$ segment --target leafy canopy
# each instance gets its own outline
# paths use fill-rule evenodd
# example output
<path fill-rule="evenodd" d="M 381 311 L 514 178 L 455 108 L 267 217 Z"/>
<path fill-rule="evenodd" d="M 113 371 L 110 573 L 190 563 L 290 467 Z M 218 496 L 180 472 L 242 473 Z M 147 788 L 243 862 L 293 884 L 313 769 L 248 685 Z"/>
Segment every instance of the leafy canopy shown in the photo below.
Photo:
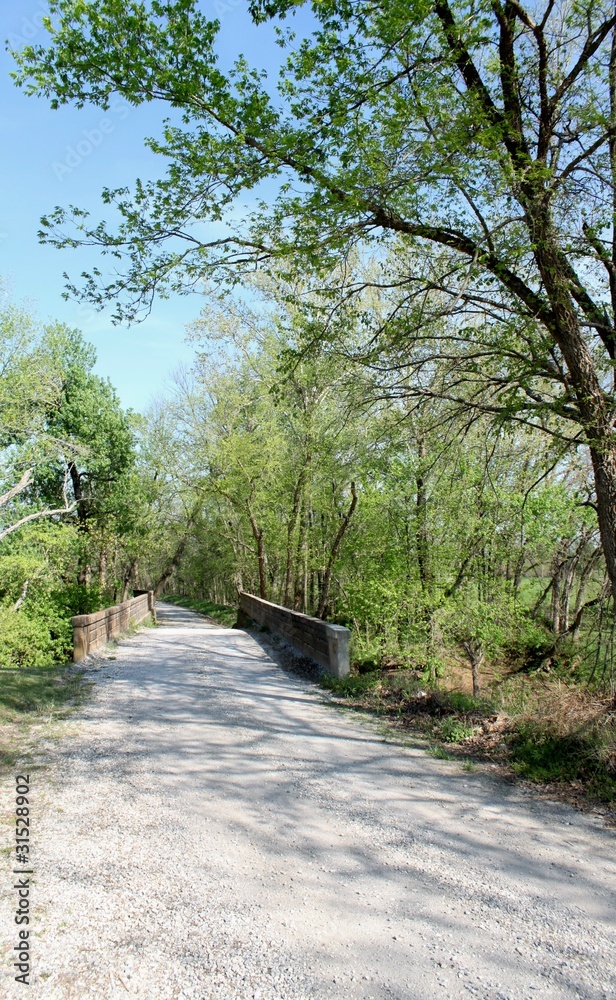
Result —
<path fill-rule="evenodd" d="M 613 8 L 608 2 L 554 3 L 433 2 L 349 3 L 345 0 L 312 3 L 313 34 L 297 41 L 291 32 L 278 31 L 288 54 L 276 88 L 240 57 L 227 75 L 218 66 L 216 47 L 218 22 L 205 17 L 197 0 L 96 0 L 51 0 L 48 46 L 27 46 L 17 54 L 17 81 L 30 92 L 48 96 L 54 108 L 69 102 L 106 106 L 115 92 L 134 105 L 158 99 L 175 111 L 148 146 L 167 160 L 167 176 L 155 182 L 137 182 L 134 189 L 104 190 L 103 200 L 117 207 L 121 220 L 116 233 L 91 223 L 82 209 L 56 209 L 44 221 L 43 237 L 63 247 L 92 242 L 123 262 L 123 275 L 107 283 L 97 268 L 86 278 L 84 294 L 100 304 L 110 297 L 121 300 L 117 317 L 133 318 L 150 306 L 154 294 L 188 289 L 208 274 L 222 275 L 276 259 L 324 270 L 359 241 L 379 244 L 385 236 L 441 247 L 440 275 L 416 274 L 418 282 L 457 296 L 466 288 L 471 304 L 489 306 L 506 316 L 512 305 L 553 329 L 555 321 L 537 268 L 531 219 L 542 209 L 558 229 L 570 269 L 577 263 L 603 286 L 596 300 L 575 270 L 568 271 L 573 293 L 586 321 L 605 345 L 612 336 L 603 303 L 612 279 L 608 263 L 613 208 L 610 151 L 614 114 L 610 96 L 611 34 L 616 24 Z M 256 22 L 293 11 L 298 4 L 254 1 L 250 9 Z M 257 199 L 265 190 L 269 199 L 246 215 L 246 192 Z M 203 222 L 215 224 L 204 237 Z"/>

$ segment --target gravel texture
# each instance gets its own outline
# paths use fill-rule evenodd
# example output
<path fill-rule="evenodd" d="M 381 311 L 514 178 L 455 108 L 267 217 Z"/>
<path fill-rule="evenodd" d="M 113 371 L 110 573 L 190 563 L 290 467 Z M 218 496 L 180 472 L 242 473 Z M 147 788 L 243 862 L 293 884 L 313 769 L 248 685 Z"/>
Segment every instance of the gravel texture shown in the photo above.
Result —
<path fill-rule="evenodd" d="M 566 806 L 538 801 L 520 790 L 387 741 L 366 722 L 323 703 L 322 693 L 311 682 L 281 671 L 254 636 L 212 624 L 190 611 L 159 605 L 160 629 L 145 629 L 87 665 L 95 686 L 93 699 L 77 713 L 72 734 L 43 749 L 45 768 L 33 771 L 33 980 L 28 995 L 37 998 L 90 998 L 304 1000 L 311 998 L 500 998 L 615 998 L 616 990 L 614 835 L 596 817 L 580 815 Z M 3 1000 L 22 996 L 27 988 L 13 981 L 11 949 L 16 942 L 10 874 L 6 874 L 0 914 L 4 955 L 0 989 Z M 6 813 L 12 810 L 13 783 L 2 791 Z M 8 851 L 13 828 L 2 831 Z"/>

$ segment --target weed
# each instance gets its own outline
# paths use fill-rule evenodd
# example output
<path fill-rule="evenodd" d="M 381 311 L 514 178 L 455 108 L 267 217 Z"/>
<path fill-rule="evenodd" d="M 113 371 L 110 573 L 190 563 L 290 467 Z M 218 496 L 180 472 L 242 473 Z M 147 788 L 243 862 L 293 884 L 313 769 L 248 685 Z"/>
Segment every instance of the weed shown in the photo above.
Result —
<path fill-rule="evenodd" d="M 591 795 L 605 802 L 616 800 L 616 773 L 604 753 L 604 746 L 599 734 L 590 731 L 563 735 L 547 732 L 535 725 L 521 723 L 510 741 L 510 753 L 513 769 L 521 776 L 534 782 L 575 781 L 584 783 Z"/>
<path fill-rule="evenodd" d="M 339 679 L 326 674 L 322 675 L 320 680 L 321 686 L 338 694 L 351 697 L 359 695 L 375 687 L 380 681 L 380 673 L 376 671 L 371 673 L 359 674 L 350 674 L 343 678 Z"/>
<path fill-rule="evenodd" d="M 454 756 L 445 748 L 437 745 L 433 745 L 428 747 L 427 752 L 429 755 L 437 759 L 446 760 L 455 760 Z"/>
<path fill-rule="evenodd" d="M 475 764 L 471 759 L 466 759 L 463 763 L 463 770 L 467 772 L 475 772 L 477 769 Z"/>
<path fill-rule="evenodd" d="M 459 691 L 444 691 L 439 693 L 439 698 L 444 707 L 448 708 L 453 712 L 468 715 L 489 715 L 493 713 L 494 707 L 490 701 L 484 698 L 477 698 Z"/>
<path fill-rule="evenodd" d="M 34 739 L 48 738 L 58 731 L 56 725 L 58 720 L 66 719 L 74 708 L 86 698 L 92 685 L 85 678 L 84 671 L 76 669 L 72 664 L 54 664 L 48 666 L 0 670 L 0 730 L 2 737 L 0 748 L 0 772 L 6 773 L 18 759 L 23 761 L 33 733 Z"/>
<path fill-rule="evenodd" d="M 77 670 L 71 665 L 60 665 L 56 664 L 51 666 L 0 670 L 0 717 L 6 721 L 17 721 L 29 714 L 58 714 L 68 709 L 85 696 L 89 686 L 84 680 L 84 671 Z"/>
<path fill-rule="evenodd" d="M 466 723 L 462 720 L 453 715 L 445 718 L 440 726 L 440 735 L 446 742 L 458 743 L 474 735 L 474 727 Z"/>

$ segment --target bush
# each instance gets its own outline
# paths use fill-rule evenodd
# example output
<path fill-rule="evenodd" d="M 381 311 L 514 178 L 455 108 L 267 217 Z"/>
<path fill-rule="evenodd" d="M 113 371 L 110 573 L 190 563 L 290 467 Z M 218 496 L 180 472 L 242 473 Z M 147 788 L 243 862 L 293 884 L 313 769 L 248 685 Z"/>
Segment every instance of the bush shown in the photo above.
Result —
<path fill-rule="evenodd" d="M 515 770 L 520 776 L 536 782 L 579 781 L 584 783 L 589 793 L 606 802 L 616 799 L 616 772 L 606 753 L 606 746 L 601 734 L 593 732 L 562 735 L 551 733 L 530 724 L 521 724 L 510 741 L 510 756 Z"/>
<path fill-rule="evenodd" d="M 438 696 L 441 703 L 444 708 L 449 708 L 452 712 L 467 715 L 481 716 L 486 715 L 490 715 L 494 713 L 494 708 L 492 704 L 489 700 L 482 698 L 477 698 L 459 691 L 439 691 Z"/>
<path fill-rule="evenodd" d="M 65 642 L 51 631 L 49 622 L 44 615 L 30 616 L 20 609 L 16 611 L 6 606 L 0 608 L 0 668 L 13 668 L 43 666 L 48 665 L 58 658 L 58 653 L 64 648 Z"/>
<path fill-rule="evenodd" d="M 454 716 L 448 716 L 442 722 L 440 728 L 440 736 L 447 742 L 458 743 L 474 735 L 474 727 Z"/>

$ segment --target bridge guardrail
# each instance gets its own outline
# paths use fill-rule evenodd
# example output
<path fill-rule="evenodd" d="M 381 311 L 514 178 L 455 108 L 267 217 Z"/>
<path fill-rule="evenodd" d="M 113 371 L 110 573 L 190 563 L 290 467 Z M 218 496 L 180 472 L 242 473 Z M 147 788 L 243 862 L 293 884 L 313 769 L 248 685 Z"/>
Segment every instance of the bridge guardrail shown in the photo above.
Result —
<path fill-rule="evenodd" d="M 341 678 L 349 674 L 349 645 L 350 633 L 348 629 L 272 603 L 240 590 L 239 601 L 241 610 L 251 619 L 287 639 L 289 643 L 304 655 L 314 660 L 334 677 Z"/>
<path fill-rule="evenodd" d="M 155 617 L 155 600 L 153 591 L 147 591 L 119 604 L 90 614 L 74 616 L 71 620 L 73 628 L 73 662 L 82 662 L 88 654 L 108 641 L 121 635 L 129 629 L 131 623 L 137 625 L 150 614 Z"/>

